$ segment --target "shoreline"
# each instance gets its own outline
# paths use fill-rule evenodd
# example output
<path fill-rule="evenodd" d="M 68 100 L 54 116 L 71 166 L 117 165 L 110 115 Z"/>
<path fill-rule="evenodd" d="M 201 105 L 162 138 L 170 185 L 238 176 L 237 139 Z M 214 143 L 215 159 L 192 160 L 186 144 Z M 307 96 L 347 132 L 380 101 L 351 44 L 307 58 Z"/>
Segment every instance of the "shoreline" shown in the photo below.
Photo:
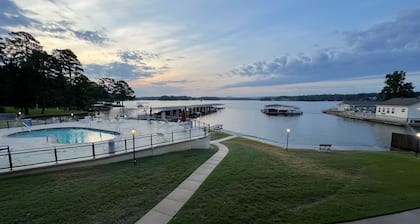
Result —
<path fill-rule="evenodd" d="M 342 151 L 390 151 L 390 148 L 386 148 L 378 146 L 350 146 L 336 145 L 332 144 L 331 150 Z M 233 135 L 237 135 L 238 137 L 242 137 L 258 141 L 266 144 L 273 145 L 279 147 L 285 148 L 285 144 L 280 143 L 280 142 L 256 136 L 246 134 L 239 132 L 224 129 L 220 131 Z M 319 150 L 319 145 L 306 145 L 290 144 L 289 142 L 288 148 L 291 149 L 302 149 L 315 150 Z"/>
<path fill-rule="evenodd" d="M 399 126 L 409 126 L 405 120 L 397 119 L 392 120 L 392 118 L 388 118 L 376 116 L 376 114 L 370 113 L 357 112 L 345 111 L 340 111 L 332 109 L 326 109 L 328 110 L 323 110 L 322 113 L 336 116 L 346 118 L 359 120 L 372 122 L 385 124 Z"/>

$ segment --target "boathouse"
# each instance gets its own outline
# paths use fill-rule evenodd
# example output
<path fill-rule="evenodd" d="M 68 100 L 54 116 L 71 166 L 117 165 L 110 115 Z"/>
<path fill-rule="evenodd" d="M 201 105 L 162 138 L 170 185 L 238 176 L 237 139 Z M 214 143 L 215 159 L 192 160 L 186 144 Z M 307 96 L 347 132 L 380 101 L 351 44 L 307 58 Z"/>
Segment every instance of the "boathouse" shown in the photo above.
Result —
<path fill-rule="evenodd" d="M 343 111 L 362 112 L 375 113 L 376 111 L 376 101 L 344 101 L 338 104 L 338 111 Z"/>
<path fill-rule="evenodd" d="M 420 99 L 416 98 L 392 98 L 392 99 L 385 101 L 377 103 L 376 108 L 376 115 L 379 116 L 387 117 L 391 119 L 397 119 L 404 120 L 407 124 L 416 125 L 420 125 Z"/>
<path fill-rule="evenodd" d="M 216 112 L 221 109 L 223 109 L 222 104 L 199 104 L 197 105 L 187 105 L 177 106 L 155 107 L 149 107 L 149 114 L 139 115 L 137 119 L 147 119 L 148 115 L 153 119 L 159 119 L 172 121 L 176 121 L 181 119 L 183 115 L 189 118 L 195 118 L 204 115 Z"/>

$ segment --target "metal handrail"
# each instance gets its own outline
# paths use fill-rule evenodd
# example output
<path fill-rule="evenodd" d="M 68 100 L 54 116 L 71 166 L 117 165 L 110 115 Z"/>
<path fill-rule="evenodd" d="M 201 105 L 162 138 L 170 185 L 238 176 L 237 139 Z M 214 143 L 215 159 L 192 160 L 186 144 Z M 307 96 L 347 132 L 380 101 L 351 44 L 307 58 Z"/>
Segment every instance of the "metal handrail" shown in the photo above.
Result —
<path fill-rule="evenodd" d="M 132 138 L 116 139 L 101 141 L 99 142 L 74 144 L 70 146 L 60 146 L 40 148 L 36 148 L 20 150 L 11 150 L 9 146 L 0 147 L 0 152 L 3 150 L 7 150 L 9 166 L 2 166 L 2 162 L 5 163 L 0 156 L 0 171 L 7 169 L 10 170 L 7 172 L 13 172 L 15 168 L 31 166 L 43 164 L 57 164 L 64 161 L 80 161 L 80 159 L 96 159 L 97 157 L 110 156 L 129 152 L 133 152 L 133 145 L 134 141 L 138 141 L 134 147 L 134 151 L 140 151 L 166 144 L 170 144 L 182 142 L 209 135 L 209 125 L 206 124 L 201 127 L 191 128 L 179 131 L 174 131 L 162 133 L 155 133 L 147 135 L 133 136 Z M 36 157 L 35 161 L 25 161 L 25 159 L 30 158 L 30 154 Z M 179 133 L 184 133 L 180 137 Z"/>

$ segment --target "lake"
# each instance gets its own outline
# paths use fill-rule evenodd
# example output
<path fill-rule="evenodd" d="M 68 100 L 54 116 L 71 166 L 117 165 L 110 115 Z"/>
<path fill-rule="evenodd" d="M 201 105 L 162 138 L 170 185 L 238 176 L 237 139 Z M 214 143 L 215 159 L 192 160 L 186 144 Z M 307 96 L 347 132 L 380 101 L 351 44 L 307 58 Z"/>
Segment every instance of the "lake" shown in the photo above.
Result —
<path fill-rule="evenodd" d="M 219 103 L 223 104 L 224 109 L 212 114 L 200 117 L 200 121 L 208 123 L 212 125 L 217 124 L 223 124 L 224 129 L 230 131 L 258 138 L 266 141 L 270 143 L 282 146 L 286 145 L 286 129 L 290 127 L 291 131 L 289 137 L 289 147 L 294 148 L 316 148 L 320 144 L 333 144 L 333 149 L 382 150 L 388 150 L 390 144 L 392 132 L 407 134 L 412 134 L 416 131 L 410 127 L 403 127 L 349 119 L 334 116 L 322 113 L 322 110 L 337 107 L 338 102 L 311 102 L 289 101 L 285 102 L 279 101 L 264 101 L 236 100 L 228 101 L 225 100 L 221 101 L 138 101 L 124 102 L 128 108 L 136 107 L 137 103 L 149 105 L 153 107 L 168 106 L 178 106 L 200 104 Z M 300 107 L 303 112 L 302 116 L 269 116 L 259 111 L 267 104 L 282 104 Z"/>

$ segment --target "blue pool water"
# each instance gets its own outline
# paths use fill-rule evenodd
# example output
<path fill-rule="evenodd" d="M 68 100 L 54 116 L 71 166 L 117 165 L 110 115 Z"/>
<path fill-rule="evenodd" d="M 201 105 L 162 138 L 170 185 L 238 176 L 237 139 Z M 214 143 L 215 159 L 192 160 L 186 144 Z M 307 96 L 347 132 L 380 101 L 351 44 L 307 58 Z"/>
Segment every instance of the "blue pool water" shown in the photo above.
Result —
<path fill-rule="evenodd" d="M 114 132 L 96 129 L 86 128 L 52 128 L 50 129 L 45 129 L 29 131 L 15 133 L 8 136 L 10 137 L 21 138 L 43 137 L 47 138 L 48 137 L 52 137 L 56 139 L 57 143 L 66 144 L 72 144 L 93 142 L 113 139 L 120 134 L 116 132 Z"/>

